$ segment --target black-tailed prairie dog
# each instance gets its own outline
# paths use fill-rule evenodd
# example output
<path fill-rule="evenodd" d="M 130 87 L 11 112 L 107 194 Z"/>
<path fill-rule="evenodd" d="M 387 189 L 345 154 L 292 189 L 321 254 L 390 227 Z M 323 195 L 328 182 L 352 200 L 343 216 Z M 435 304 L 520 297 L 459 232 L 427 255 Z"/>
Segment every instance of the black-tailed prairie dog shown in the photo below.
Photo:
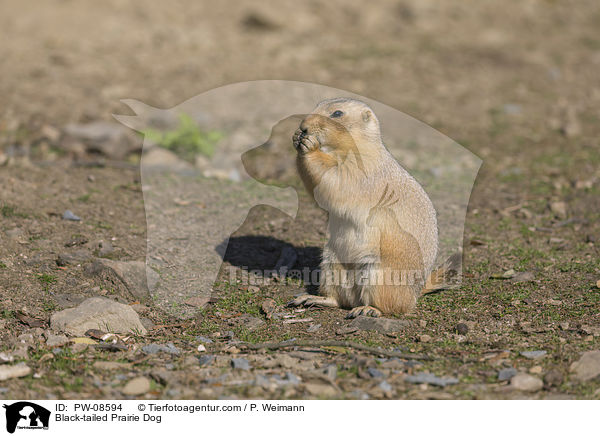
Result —
<path fill-rule="evenodd" d="M 420 294 L 443 287 L 443 283 L 456 269 L 461 256 L 455 256 L 442 267 L 433 271 L 438 251 L 438 233 L 435 209 L 424 189 L 392 156 L 383 143 L 378 119 L 372 109 L 362 101 L 346 98 L 337 98 L 321 101 L 313 112 L 305 117 L 293 137 L 293 143 L 297 151 L 297 167 L 304 184 L 319 206 L 329 213 L 328 228 L 330 237 L 323 251 L 319 295 L 302 295 L 289 303 L 295 305 L 340 307 L 350 309 L 348 317 L 352 318 L 360 315 L 402 314 L 412 311 Z"/>

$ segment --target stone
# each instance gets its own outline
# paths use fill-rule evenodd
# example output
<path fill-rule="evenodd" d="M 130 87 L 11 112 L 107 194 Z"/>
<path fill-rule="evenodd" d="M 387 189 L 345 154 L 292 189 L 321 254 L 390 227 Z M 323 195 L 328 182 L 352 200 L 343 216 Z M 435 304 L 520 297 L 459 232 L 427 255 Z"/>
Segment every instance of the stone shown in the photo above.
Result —
<path fill-rule="evenodd" d="M 161 147 L 154 147 L 143 154 L 141 162 L 143 168 L 162 169 L 166 169 L 179 171 L 186 170 L 193 170 L 194 166 L 188 162 L 180 158 L 174 153 Z"/>
<path fill-rule="evenodd" d="M 583 353 L 582 357 L 577 361 L 571 364 L 570 368 L 570 372 L 574 373 L 574 379 L 581 382 L 592 380 L 600 376 L 600 349 Z"/>
<path fill-rule="evenodd" d="M 456 332 L 461 335 L 465 335 L 468 333 L 469 329 L 468 325 L 464 323 L 458 323 L 456 327 Z"/>
<path fill-rule="evenodd" d="M 199 357 L 198 358 L 198 362 L 200 366 L 205 366 L 211 364 L 215 359 L 216 358 L 212 355 L 204 355 Z"/>
<path fill-rule="evenodd" d="M 526 392 L 536 392 L 543 388 L 543 382 L 538 378 L 534 376 L 524 373 L 519 373 L 513 377 L 510 382 L 510 386 L 514 389 Z"/>
<path fill-rule="evenodd" d="M 538 375 L 542 373 L 543 371 L 543 370 L 542 366 L 538 365 L 537 365 L 530 368 L 529 371 L 530 374 L 534 374 Z"/>
<path fill-rule="evenodd" d="M 97 361 L 93 363 L 93 368 L 98 370 L 105 371 L 130 370 L 132 368 L 132 364 L 112 361 Z"/>
<path fill-rule="evenodd" d="M 122 394 L 129 396 L 137 396 L 146 393 L 150 390 L 151 386 L 150 380 L 148 378 L 141 376 L 130 380 L 125 386 L 122 390 Z"/>
<path fill-rule="evenodd" d="M 562 384 L 564 380 L 563 374 L 558 370 L 556 369 L 552 369 L 554 370 L 550 370 L 544 377 L 544 380 L 545 384 L 551 387 L 556 386 L 558 386 Z"/>
<path fill-rule="evenodd" d="M 196 336 L 195 338 L 196 340 L 205 344 L 211 344 L 214 342 L 211 339 L 203 336 Z"/>
<path fill-rule="evenodd" d="M 64 130 L 65 134 L 72 139 L 83 142 L 89 152 L 99 153 L 110 159 L 121 160 L 130 153 L 140 148 L 140 141 L 124 126 L 114 122 L 98 121 L 84 124 L 71 123 L 67 125 Z"/>
<path fill-rule="evenodd" d="M 559 202 L 552 202 L 550 205 L 550 210 L 552 211 L 556 218 L 563 219 L 563 220 L 567 218 L 567 205 L 566 203 L 562 201 L 557 201 Z"/>
<path fill-rule="evenodd" d="M 359 316 L 350 323 L 350 326 L 365 331 L 377 331 L 383 333 L 389 333 L 402 331 L 407 327 L 411 325 L 411 322 L 407 320 L 384 318 L 378 318 L 362 316 Z"/>
<path fill-rule="evenodd" d="M 526 282 L 530 282 L 535 280 L 535 276 L 532 272 L 524 271 L 522 272 L 518 272 L 509 280 L 514 283 Z"/>
<path fill-rule="evenodd" d="M 60 347 L 66 345 L 69 341 L 69 339 L 64 335 L 56 335 L 51 333 L 47 333 L 45 334 L 46 338 L 46 346 L 50 347 L 51 348 Z"/>
<path fill-rule="evenodd" d="M 384 378 L 384 374 L 376 368 L 370 367 L 368 368 L 367 369 L 367 373 L 373 378 Z"/>
<path fill-rule="evenodd" d="M 337 377 L 337 366 L 335 365 L 328 365 L 323 371 L 324 375 L 330 380 L 334 382 Z"/>
<path fill-rule="evenodd" d="M 432 341 L 432 337 L 430 335 L 424 334 L 418 336 L 419 342 L 427 343 Z"/>
<path fill-rule="evenodd" d="M 231 360 L 231 365 L 233 369 L 246 370 L 251 370 L 249 362 L 246 359 L 242 358 L 234 358 L 232 359 Z"/>
<path fill-rule="evenodd" d="M 318 397 L 331 397 L 337 395 L 337 390 L 332 386 L 328 384 L 318 383 L 308 383 L 303 386 L 309 394 Z"/>
<path fill-rule="evenodd" d="M 312 333 L 317 331 L 321 328 L 321 324 L 317 323 L 311 323 L 307 329 L 308 334 L 309 333 Z"/>
<path fill-rule="evenodd" d="M 448 378 L 441 378 L 429 373 L 419 373 L 414 375 L 410 375 L 405 378 L 405 381 L 409 383 L 420 384 L 427 384 L 444 387 L 449 385 L 458 384 L 458 379 L 452 377 Z"/>
<path fill-rule="evenodd" d="M 71 252 L 67 253 L 62 253 L 58 255 L 56 262 L 58 266 L 64 266 L 78 264 L 85 262 L 91 258 L 91 254 L 86 250 L 82 249 Z"/>
<path fill-rule="evenodd" d="M 514 368 L 502 368 L 498 373 L 498 380 L 501 381 L 505 381 L 510 380 L 519 372 Z"/>
<path fill-rule="evenodd" d="M 53 330 L 63 332 L 75 336 L 84 336 L 87 330 L 92 329 L 96 329 L 118 333 L 134 333 L 144 335 L 148 332 L 140 321 L 138 314 L 129 306 L 114 301 L 103 297 L 93 297 L 85 300 L 78 307 L 63 310 L 52 315 L 50 321 L 50 325 Z"/>
<path fill-rule="evenodd" d="M 31 369 L 25 363 L 20 363 L 15 365 L 0 365 L 0 381 L 27 376 L 31 373 Z"/>
<path fill-rule="evenodd" d="M 155 354 L 161 352 L 176 355 L 180 355 L 180 350 L 172 343 L 170 342 L 166 344 L 150 344 L 142 346 L 142 351 L 146 354 Z"/>
<path fill-rule="evenodd" d="M 391 393 L 392 391 L 392 386 L 387 381 L 383 380 L 378 385 L 379 388 L 385 392 Z"/>
<path fill-rule="evenodd" d="M 145 262 L 139 261 L 116 261 L 108 259 L 98 259 L 94 264 L 90 271 L 98 272 L 107 271 L 115 275 L 118 280 L 122 282 L 125 287 L 131 294 L 135 298 L 140 301 L 149 299 L 150 295 L 155 289 L 159 279 L 159 275 L 152 269 L 146 266 Z"/>
<path fill-rule="evenodd" d="M 77 221 L 75 222 L 81 221 L 81 218 L 73 213 L 72 211 L 68 210 L 66 210 L 63 215 L 62 218 L 64 220 L 73 221 Z"/>
<path fill-rule="evenodd" d="M 542 350 L 535 350 L 531 351 L 523 351 L 520 353 L 522 356 L 532 360 L 537 360 L 543 358 L 547 353 L 546 351 Z"/>

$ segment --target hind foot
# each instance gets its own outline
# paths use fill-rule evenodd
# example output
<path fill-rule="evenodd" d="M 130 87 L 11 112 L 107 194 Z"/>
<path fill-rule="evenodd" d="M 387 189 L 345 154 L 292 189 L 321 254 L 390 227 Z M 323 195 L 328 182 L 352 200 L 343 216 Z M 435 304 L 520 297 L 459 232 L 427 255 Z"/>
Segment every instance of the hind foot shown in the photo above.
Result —
<path fill-rule="evenodd" d="M 339 305 L 337 301 L 333 297 L 329 297 L 317 296 L 308 294 L 304 294 L 296 298 L 287 304 L 290 306 L 301 306 L 310 307 L 314 306 L 321 307 L 338 307 Z"/>
<path fill-rule="evenodd" d="M 380 317 L 383 313 L 378 309 L 371 306 L 359 306 L 354 308 L 346 315 L 346 319 L 352 319 L 357 317 L 361 315 L 375 317 Z"/>

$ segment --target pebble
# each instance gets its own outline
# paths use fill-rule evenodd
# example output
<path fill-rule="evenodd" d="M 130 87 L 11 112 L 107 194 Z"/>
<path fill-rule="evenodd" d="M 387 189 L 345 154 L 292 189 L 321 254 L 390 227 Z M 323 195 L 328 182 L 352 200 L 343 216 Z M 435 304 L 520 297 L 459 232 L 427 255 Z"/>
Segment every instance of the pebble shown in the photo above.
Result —
<path fill-rule="evenodd" d="M 31 369 L 25 363 L 20 363 L 15 365 L 0 365 L 0 381 L 27 376 L 31 373 Z"/>
<path fill-rule="evenodd" d="M 378 386 L 381 389 L 385 392 L 392 392 L 392 386 L 386 381 L 384 380 L 380 382 Z"/>
<path fill-rule="evenodd" d="M 200 344 L 199 346 L 198 344 L 197 351 L 200 352 L 204 352 L 206 351 L 206 347 L 202 344 Z"/>
<path fill-rule="evenodd" d="M 529 371 L 530 374 L 534 374 L 538 375 L 542 373 L 543 371 L 543 370 L 542 366 L 538 365 L 537 365 L 530 368 Z"/>
<path fill-rule="evenodd" d="M 233 369 L 247 370 L 251 370 L 249 362 L 246 359 L 242 358 L 234 358 L 232 359 L 231 360 L 231 365 Z"/>
<path fill-rule="evenodd" d="M 413 323 L 407 320 L 383 318 L 376 318 L 363 316 L 359 316 L 350 323 L 350 327 L 355 327 L 360 330 L 367 331 L 377 331 L 381 333 L 389 333 L 402 331 Z"/>
<path fill-rule="evenodd" d="M 205 366 L 210 364 L 215 360 L 215 356 L 213 355 L 203 355 L 199 357 L 198 358 L 198 362 L 200 366 Z"/>
<path fill-rule="evenodd" d="M 109 371 L 124 370 L 128 370 L 132 368 L 132 364 L 112 361 L 97 361 L 93 363 L 93 368 L 98 370 Z"/>
<path fill-rule="evenodd" d="M 536 392 L 543 388 L 543 382 L 538 378 L 534 376 L 524 373 L 519 373 L 513 377 L 510 382 L 511 387 L 518 390 L 526 392 Z"/>
<path fill-rule="evenodd" d="M 459 379 L 453 378 L 441 378 L 429 373 L 419 373 L 414 375 L 410 375 L 405 378 L 405 382 L 416 384 L 427 384 L 444 387 L 450 385 L 457 384 Z"/>
<path fill-rule="evenodd" d="M 577 361 L 571 364 L 570 371 L 574 373 L 574 377 L 577 381 L 584 382 L 594 379 L 600 375 L 600 349 L 583 353 L 582 357 Z"/>
<path fill-rule="evenodd" d="M 424 334 L 423 335 L 419 335 L 418 340 L 419 338 L 419 342 L 427 343 L 432 341 L 432 337 L 430 335 Z"/>
<path fill-rule="evenodd" d="M 202 336 L 196 336 L 195 338 L 196 340 L 205 344 L 212 344 L 213 342 L 214 341 L 206 337 Z"/>
<path fill-rule="evenodd" d="M 524 357 L 534 360 L 540 359 L 545 356 L 547 352 L 543 350 L 534 350 L 532 351 L 522 351 L 520 354 Z"/>
<path fill-rule="evenodd" d="M 464 323 L 459 323 L 458 325 L 457 323 L 456 329 L 457 333 L 461 335 L 466 335 L 468 332 L 469 331 L 469 327 Z"/>
<path fill-rule="evenodd" d="M 517 370 L 514 368 L 502 368 L 498 373 L 498 380 L 500 381 L 504 381 L 511 380 L 516 374 L 517 376 Z"/>
<path fill-rule="evenodd" d="M 141 395 L 149 391 L 151 386 L 150 381 L 148 378 L 141 376 L 130 380 L 125 386 L 122 390 L 122 394 L 129 396 L 136 396 Z"/>
<path fill-rule="evenodd" d="M 334 382 L 337 377 L 337 366 L 335 365 L 328 365 L 323 371 L 324 375 L 330 380 Z"/>
<path fill-rule="evenodd" d="M 307 328 L 307 332 L 310 333 L 316 332 L 317 331 L 321 328 L 321 324 L 316 323 L 313 323 Z"/>
<path fill-rule="evenodd" d="M 178 355 L 180 354 L 180 350 L 172 343 L 170 342 L 166 344 L 149 344 L 142 347 L 142 352 L 149 354 L 155 354 L 159 352 L 164 352 L 169 354 Z"/>
<path fill-rule="evenodd" d="M 69 339 L 64 335 L 56 335 L 51 333 L 47 333 L 45 334 L 46 338 L 46 345 L 51 348 L 60 347 L 61 347 L 65 345 L 69 342 Z"/>
<path fill-rule="evenodd" d="M 68 210 L 66 210 L 63 215 L 62 219 L 64 220 L 73 221 L 81 221 L 81 218 L 73 213 L 72 211 Z"/>
<path fill-rule="evenodd" d="M 544 382 L 549 386 L 558 386 L 562 384 L 564 379 L 563 375 L 562 374 L 559 370 L 553 369 L 548 372 L 544 377 Z"/>
<path fill-rule="evenodd" d="M 332 386 L 328 384 L 316 383 L 308 383 L 304 385 L 307 392 L 311 395 L 318 397 L 331 397 L 336 395 L 337 393 L 336 389 Z"/>
<path fill-rule="evenodd" d="M 384 374 L 382 372 L 375 368 L 370 367 L 366 369 L 368 373 L 372 378 L 384 378 Z"/>

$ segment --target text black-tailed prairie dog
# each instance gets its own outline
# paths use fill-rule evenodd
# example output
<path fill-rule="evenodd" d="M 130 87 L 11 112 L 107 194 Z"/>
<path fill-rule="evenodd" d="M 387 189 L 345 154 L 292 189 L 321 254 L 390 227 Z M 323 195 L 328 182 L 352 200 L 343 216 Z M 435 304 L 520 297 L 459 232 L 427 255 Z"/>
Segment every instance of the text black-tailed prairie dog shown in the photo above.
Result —
<path fill-rule="evenodd" d="M 293 137 L 293 143 L 297 151 L 297 167 L 304 184 L 319 206 L 329 213 L 328 229 L 330 238 L 323 250 L 319 296 L 305 294 L 289 303 L 295 305 L 340 307 L 350 309 L 348 317 L 352 318 L 360 315 L 402 314 L 411 311 L 421 293 L 441 288 L 448 277 L 456 271 L 460 256 L 455 256 L 443 266 L 433 271 L 438 251 L 438 233 L 435 209 L 424 189 L 392 156 L 383 143 L 378 119 L 372 109 L 362 101 L 346 98 L 337 98 L 321 101 L 313 112 L 305 117 Z"/>

